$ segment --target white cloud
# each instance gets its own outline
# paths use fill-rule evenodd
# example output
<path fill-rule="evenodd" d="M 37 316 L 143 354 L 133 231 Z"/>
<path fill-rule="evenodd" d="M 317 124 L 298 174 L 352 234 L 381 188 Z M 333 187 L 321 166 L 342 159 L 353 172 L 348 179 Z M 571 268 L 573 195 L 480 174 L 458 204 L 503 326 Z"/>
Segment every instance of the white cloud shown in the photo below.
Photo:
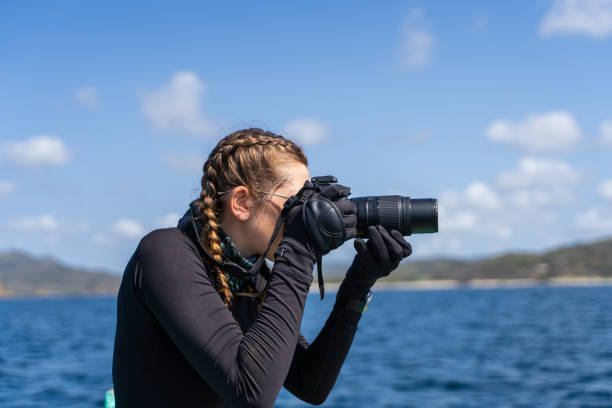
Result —
<path fill-rule="evenodd" d="M 15 188 L 15 187 L 14 183 L 8 181 L 4 181 L 0 180 L 0 198 L 6 197 L 10 195 L 14 192 Z"/>
<path fill-rule="evenodd" d="M 81 105 L 87 108 L 94 110 L 98 109 L 100 106 L 97 89 L 94 87 L 89 86 L 85 87 L 82 87 L 77 90 L 75 94 L 75 100 Z"/>
<path fill-rule="evenodd" d="M 59 166 L 67 163 L 70 158 L 70 152 L 62 140 L 58 137 L 46 135 L 41 135 L 23 141 L 11 142 L 7 142 L 0 144 L 0 158 L 3 157 L 7 158 L 17 165 L 27 167 Z"/>
<path fill-rule="evenodd" d="M 501 251 L 507 241 L 526 233 L 531 236 L 521 238 L 519 242 L 527 242 L 536 236 L 545 235 L 547 230 L 554 231 L 559 229 L 557 208 L 574 200 L 573 188 L 581 179 L 581 173 L 561 160 L 545 158 L 523 157 L 518 163 L 515 169 L 501 172 L 495 184 L 489 184 L 482 181 L 473 181 L 461 190 L 447 190 L 439 194 L 439 221 L 440 231 L 451 237 L 458 237 L 465 243 L 475 243 L 479 240 L 490 248 L 498 246 Z"/>
<path fill-rule="evenodd" d="M 114 223 L 112 228 L 115 233 L 122 236 L 129 238 L 137 238 L 143 236 L 144 230 L 141 224 L 134 220 L 126 218 L 121 218 Z"/>
<path fill-rule="evenodd" d="M 435 46 L 436 40 L 435 36 L 428 30 L 424 26 L 423 12 L 422 9 L 415 9 L 409 14 L 404 23 L 402 29 L 402 39 L 398 50 L 399 54 L 400 62 L 402 68 L 412 69 L 424 67 L 429 64 Z"/>
<path fill-rule="evenodd" d="M 476 227 L 478 219 L 475 213 L 467 210 L 451 213 L 441 204 L 439 204 L 439 221 L 440 231 L 468 231 L 473 229 Z"/>
<path fill-rule="evenodd" d="M 502 207 L 502 203 L 498 193 L 485 183 L 478 181 L 474 181 L 467 186 L 463 192 L 459 192 L 451 190 L 443 191 L 439 196 L 439 202 L 443 204 L 445 208 L 451 209 L 464 208 L 468 205 L 475 210 L 484 210 L 493 211 L 498 210 Z"/>
<path fill-rule="evenodd" d="M 579 181 L 581 176 L 579 172 L 563 161 L 556 159 L 528 157 L 524 157 L 519 162 L 518 168 L 511 171 L 504 171 L 499 175 L 498 182 L 502 187 L 509 188 L 544 187 L 573 185 Z"/>
<path fill-rule="evenodd" d="M 180 215 L 176 213 L 172 212 L 156 219 L 156 228 L 160 228 L 158 229 L 165 228 L 175 227 L 177 226 Z"/>
<path fill-rule="evenodd" d="M 487 210 L 496 210 L 501 208 L 501 202 L 496 192 L 486 184 L 481 182 L 473 182 L 466 188 L 465 193 L 466 200 L 475 207 Z"/>
<path fill-rule="evenodd" d="M 9 222 L 9 227 L 19 230 L 28 231 L 54 231 L 59 228 L 59 224 L 55 217 L 49 214 L 45 214 L 38 216 L 31 216 L 21 217 Z"/>
<path fill-rule="evenodd" d="M 496 238 L 504 240 L 512 236 L 512 229 L 503 223 L 507 220 L 499 215 L 504 206 L 499 194 L 492 188 L 483 182 L 476 181 L 471 183 L 461 192 L 451 190 L 442 192 L 439 196 L 439 221 L 440 231 L 460 234 L 464 239 L 467 233 L 472 237 L 483 236 Z"/>
<path fill-rule="evenodd" d="M 327 136 L 327 130 L 324 124 L 315 119 L 309 118 L 302 118 L 293 120 L 287 123 L 284 128 L 283 133 L 285 135 L 290 139 L 304 146 L 317 144 Z"/>
<path fill-rule="evenodd" d="M 604 198 L 608 200 L 612 201 L 612 179 L 607 179 L 599 184 L 597 188 L 598 193 Z"/>
<path fill-rule="evenodd" d="M 507 196 L 510 203 L 512 203 L 514 207 L 529 210 L 530 208 L 547 206 L 556 203 L 555 197 L 559 197 L 562 198 L 563 194 L 553 194 L 548 191 L 543 191 L 536 189 L 519 189 L 508 193 Z"/>
<path fill-rule="evenodd" d="M 454 255 L 460 256 L 464 254 L 458 251 L 464 247 L 463 242 L 460 238 L 446 234 L 436 234 L 430 238 L 430 239 L 412 243 L 413 251 L 412 257 L 418 257 L 422 258 L 435 257 L 441 254 L 445 256 Z"/>
<path fill-rule="evenodd" d="M 183 155 L 175 153 L 168 153 L 161 159 L 169 169 L 175 170 L 189 172 L 203 171 L 203 167 L 206 159 L 203 155 L 193 154 L 187 154 Z"/>
<path fill-rule="evenodd" d="M 513 233 L 512 229 L 507 226 L 501 226 L 498 228 L 494 228 L 494 232 L 497 237 L 501 239 L 508 239 L 512 237 Z"/>
<path fill-rule="evenodd" d="M 531 210 L 538 207 L 551 206 L 568 203 L 573 199 L 572 186 L 579 182 L 581 178 L 581 173 L 562 160 L 530 157 L 524 157 L 519 161 L 518 168 L 510 171 L 503 171 L 498 178 L 498 184 L 503 190 L 503 194 L 507 201 L 518 209 Z"/>
<path fill-rule="evenodd" d="M 612 215 L 606 214 L 601 213 L 599 209 L 595 208 L 592 208 L 588 210 L 575 216 L 574 221 L 575 225 L 580 229 L 599 232 L 612 233 Z"/>
<path fill-rule="evenodd" d="M 440 206 L 444 205 L 446 208 L 453 209 L 459 207 L 463 203 L 463 199 L 460 193 L 453 190 L 447 190 L 439 194 L 439 204 Z"/>
<path fill-rule="evenodd" d="M 557 34 L 582 34 L 597 38 L 603 38 L 612 34 L 612 0 L 555 0 L 540 24 L 539 29 L 541 35 L 546 37 Z"/>
<path fill-rule="evenodd" d="M 600 131 L 600 142 L 604 145 L 608 146 L 612 146 L 612 120 L 608 120 L 603 122 L 602 122 L 599 127 Z"/>
<path fill-rule="evenodd" d="M 554 111 L 546 113 L 529 115 L 521 121 L 515 122 L 504 120 L 498 120 L 491 123 L 486 130 L 487 137 L 491 140 L 518 146 L 533 152 L 548 152 L 566 150 L 572 147 L 582 136 L 581 131 L 576 121 L 570 113 L 562 111 Z"/>
<path fill-rule="evenodd" d="M 446 221 L 444 224 L 444 228 L 448 230 L 469 230 L 473 229 L 477 222 L 477 218 L 475 214 L 470 212 L 464 211 L 465 212 L 460 212 L 451 217 L 447 217 Z"/>
<path fill-rule="evenodd" d="M 156 128 L 163 130 L 183 132 L 194 135 L 203 136 L 209 135 L 212 129 L 212 124 L 203 114 L 201 108 L 201 98 L 206 89 L 205 83 L 194 73 L 190 71 L 180 71 L 173 74 L 169 83 L 145 97 L 142 107 L 142 111 L 145 117 L 151 121 Z"/>
<path fill-rule="evenodd" d="M 109 245 L 113 241 L 108 236 L 104 234 L 97 233 L 93 235 L 91 239 L 94 244 L 101 246 Z"/>
<path fill-rule="evenodd" d="M 536 219 L 542 224 L 549 225 L 550 225 L 555 223 L 558 219 L 558 214 L 553 212 L 547 212 L 542 214 Z"/>

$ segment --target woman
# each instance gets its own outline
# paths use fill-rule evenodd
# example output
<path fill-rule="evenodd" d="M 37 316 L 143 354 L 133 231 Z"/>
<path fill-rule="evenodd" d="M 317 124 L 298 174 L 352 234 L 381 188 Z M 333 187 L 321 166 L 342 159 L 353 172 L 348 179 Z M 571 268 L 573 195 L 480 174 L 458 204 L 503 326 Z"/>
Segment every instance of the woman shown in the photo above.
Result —
<path fill-rule="evenodd" d="M 303 223 L 299 202 L 287 212 L 282 212 L 287 198 L 301 192 L 309 179 L 308 162 L 301 148 L 283 137 L 257 129 L 247 129 L 230 134 L 218 142 L 205 163 L 200 198 L 193 201 L 178 227 L 155 230 L 142 239 L 125 270 L 117 302 L 117 323 L 113 361 L 113 383 L 118 407 L 212 407 L 231 406 L 272 407 L 283 385 L 299 398 L 312 404 L 322 404 L 333 386 L 350 347 L 370 288 L 379 277 L 388 275 L 412 250 L 398 231 L 387 232 L 382 226 L 369 227 L 367 243 L 360 239 L 354 241 L 357 254 L 338 291 L 333 311 L 313 343 L 309 344 L 299 331 L 314 264 L 327 251 L 312 241 Z M 343 214 L 347 239 L 355 236 L 355 209 L 348 197 L 348 187 L 333 184 L 317 192 L 334 203 Z M 279 219 L 285 223 L 271 243 Z M 275 263 L 272 270 L 263 262 L 263 255 Z"/>

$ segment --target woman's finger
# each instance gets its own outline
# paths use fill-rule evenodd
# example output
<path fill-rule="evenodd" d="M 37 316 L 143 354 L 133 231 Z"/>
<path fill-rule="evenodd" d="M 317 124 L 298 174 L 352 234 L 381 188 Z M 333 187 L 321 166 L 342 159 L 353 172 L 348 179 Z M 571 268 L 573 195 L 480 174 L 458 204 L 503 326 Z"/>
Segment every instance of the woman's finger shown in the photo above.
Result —
<path fill-rule="evenodd" d="M 410 243 L 406 241 L 404 237 L 399 231 L 395 230 L 391 230 L 390 233 L 395 240 L 401 245 L 404 251 L 402 258 L 403 257 L 404 258 L 412 254 L 412 247 Z"/>
<path fill-rule="evenodd" d="M 388 251 L 383 238 L 380 233 L 375 226 L 370 225 L 372 226 L 368 226 L 368 238 L 367 245 L 372 254 L 378 263 L 382 263 L 383 261 L 389 257 Z"/>
<path fill-rule="evenodd" d="M 354 247 L 358 253 L 363 254 L 364 254 L 369 251 L 363 239 L 358 238 L 354 240 Z"/>
<path fill-rule="evenodd" d="M 350 195 L 350 188 L 339 184 L 332 184 L 330 185 L 325 185 L 321 186 L 321 190 L 320 195 L 324 196 L 333 202 L 349 195 Z"/>
<path fill-rule="evenodd" d="M 357 210 L 356 206 L 353 202 L 346 198 L 342 198 L 334 202 L 334 204 L 340 211 L 343 215 L 352 215 L 356 214 Z"/>
<path fill-rule="evenodd" d="M 401 259 L 404 252 L 402 247 L 389 233 L 382 225 L 376 225 L 383 238 L 387 247 L 390 257 L 390 262 L 394 263 Z"/>

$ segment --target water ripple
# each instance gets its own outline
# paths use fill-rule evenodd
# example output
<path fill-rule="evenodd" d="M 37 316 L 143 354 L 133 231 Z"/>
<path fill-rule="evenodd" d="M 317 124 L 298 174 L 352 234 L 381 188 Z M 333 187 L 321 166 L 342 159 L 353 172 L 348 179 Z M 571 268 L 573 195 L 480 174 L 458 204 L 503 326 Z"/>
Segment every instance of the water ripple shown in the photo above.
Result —
<path fill-rule="evenodd" d="M 537 287 L 524 289 L 377 292 L 369 309 L 360 323 L 353 345 L 335 386 L 324 405 L 332 408 L 369 406 L 387 407 L 612 407 L 612 315 L 609 310 L 612 288 L 557 288 Z M 105 391 L 112 385 L 111 368 L 114 337 L 116 300 L 112 298 L 67 298 L 59 299 L 0 300 L 0 406 L 9 408 L 24 407 L 62 407 L 103 406 Z M 313 294 L 308 300 L 301 332 L 312 341 L 324 323 L 332 307 L 333 295 L 321 302 Z M 277 401 L 278 408 L 308 406 L 283 389 Z"/>

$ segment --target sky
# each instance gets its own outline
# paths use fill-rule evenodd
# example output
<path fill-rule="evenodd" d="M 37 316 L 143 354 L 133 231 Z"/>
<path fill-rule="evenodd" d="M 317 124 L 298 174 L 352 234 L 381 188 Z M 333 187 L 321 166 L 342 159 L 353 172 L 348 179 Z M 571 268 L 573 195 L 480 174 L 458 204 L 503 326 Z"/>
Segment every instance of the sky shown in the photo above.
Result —
<path fill-rule="evenodd" d="M 172 227 L 199 193 L 203 163 L 218 140 L 235 130 L 255 126 L 283 135 L 300 144 L 308 157 L 311 176 L 332 174 L 352 190 L 352 196 L 391 195 L 439 199 L 439 233 L 407 236 L 414 249 L 408 261 L 442 257 L 472 259 L 519 251 L 538 252 L 612 237 L 612 0 L 527 0 L 507 2 L 473 1 L 241 2 L 2 2 L 0 11 L 0 252 L 18 249 L 39 256 L 51 256 L 66 264 L 121 273 L 141 238 L 154 229 Z M 356 252 L 349 242 L 326 256 L 327 262 L 349 262 Z"/>

